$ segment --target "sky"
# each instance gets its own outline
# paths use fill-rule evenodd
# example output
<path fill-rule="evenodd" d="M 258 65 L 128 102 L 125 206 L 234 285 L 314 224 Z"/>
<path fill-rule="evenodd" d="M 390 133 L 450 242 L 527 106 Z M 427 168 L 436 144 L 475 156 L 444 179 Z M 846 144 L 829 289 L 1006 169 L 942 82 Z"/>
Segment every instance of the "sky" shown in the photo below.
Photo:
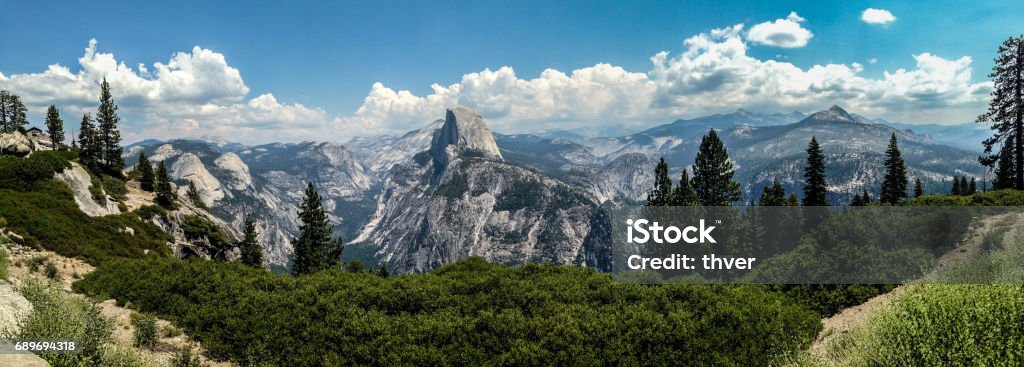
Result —
<path fill-rule="evenodd" d="M 344 141 L 350 137 L 405 133 L 444 116 L 444 109 L 460 105 L 475 109 L 500 133 L 562 129 L 589 131 L 642 129 L 675 120 L 743 109 L 762 112 L 816 111 L 837 104 L 862 115 L 909 123 L 970 123 L 985 109 L 991 84 L 987 79 L 998 44 L 1021 31 L 1024 6 L 1014 1 L 841 2 L 639 1 L 332 1 L 260 2 L 177 1 L 173 3 L 0 0 L 0 88 L 19 94 L 30 108 L 30 121 L 40 126 L 44 109 L 52 103 L 62 110 L 66 126 L 76 127 L 83 113 L 96 111 L 101 78 L 109 79 L 122 116 L 125 140 L 211 136 L 249 143 L 314 140 Z"/>

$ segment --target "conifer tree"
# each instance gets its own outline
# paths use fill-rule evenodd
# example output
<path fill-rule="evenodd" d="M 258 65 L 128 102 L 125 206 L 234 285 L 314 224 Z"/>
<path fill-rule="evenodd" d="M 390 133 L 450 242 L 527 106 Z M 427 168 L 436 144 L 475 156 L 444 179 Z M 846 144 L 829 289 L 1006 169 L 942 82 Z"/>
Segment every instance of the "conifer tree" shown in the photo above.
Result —
<path fill-rule="evenodd" d="M 961 195 L 961 189 L 960 180 L 955 176 L 954 175 L 952 182 L 952 189 L 951 187 L 950 195 L 954 196 L 958 196 Z"/>
<path fill-rule="evenodd" d="M 915 198 L 923 196 L 924 194 L 922 182 L 919 178 L 915 178 L 914 192 L 914 196 Z"/>
<path fill-rule="evenodd" d="M 84 114 L 80 125 L 79 140 L 79 159 L 85 166 L 97 172 L 100 164 L 100 148 L 95 127 L 89 113 Z"/>
<path fill-rule="evenodd" d="M 4 133 L 11 132 L 9 119 L 8 115 L 9 113 L 10 93 L 6 90 L 0 90 L 0 133 Z"/>
<path fill-rule="evenodd" d="M 776 178 L 771 186 L 766 186 L 763 190 L 758 203 L 761 206 L 788 206 L 788 199 L 785 192 L 785 188 L 781 184 L 777 178 Z"/>
<path fill-rule="evenodd" d="M 121 146 L 121 139 L 118 124 L 120 120 L 117 114 L 118 106 L 114 103 L 109 84 L 104 77 L 101 86 L 101 90 L 100 105 L 97 112 L 96 118 L 98 126 L 101 151 L 101 158 L 106 169 L 110 172 L 119 172 L 124 168 L 124 164 L 122 156 L 123 150 Z"/>
<path fill-rule="evenodd" d="M 851 201 L 850 206 L 864 206 L 864 202 L 862 197 L 860 193 L 856 193 Z"/>
<path fill-rule="evenodd" d="M 969 195 L 969 188 L 967 179 L 966 175 L 961 177 L 960 185 L 961 191 L 961 195 Z"/>
<path fill-rule="evenodd" d="M 674 189 L 672 195 L 672 205 L 679 206 L 686 206 L 699 205 L 697 198 L 692 186 L 690 178 L 686 169 L 683 169 L 679 183 Z"/>
<path fill-rule="evenodd" d="M 27 117 L 27 108 L 22 102 L 19 96 L 14 94 L 8 94 L 6 112 L 7 113 L 6 132 L 24 131 L 24 127 L 28 124 Z"/>
<path fill-rule="evenodd" d="M 171 179 L 166 168 L 165 162 L 161 161 L 158 166 L 155 185 L 156 193 L 156 200 L 158 204 L 166 208 L 174 208 L 175 196 L 171 182 Z"/>
<path fill-rule="evenodd" d="M 742 198 L 739 184 L 733 180 L 734 171 L 726 149 L 716 133 L 712 128 L 702 139 L 693 167 L 693 178 L 692 182 L 695 194 L 701 205 L 708 206 L 729 206 Z"/>
<path fill-rule="evenodd" d="M 150 192 L 153 192 L 155 188 L 155 174 L 152 165 L 144 152 L 140 152 L 139 158 L 136 167 L 140 174 L 139 182 L 142 190 Z"/>
<path fill-rule="evenodd" d="M 333 229 L 322 206 L 321 197 L 311 182 L 307 186 L 304 201 L 300 204 L 298 215 L 301 222 L 299 236 L 292 241 L 294 251 L 293 256 L 292 275 L 311 274 L 323 270 L 339 266 L 341 254 L 344 248 L 341 238 L 332 238 Z"/>
<path fill-rule="evenodd" d="M 383 278 L 387 278 L 390 276 L 390 272 L 389 272 L 386 264 L 382 264 L 378 272 L 378 276 L 379 276 Z"/>
<path fill-rule="evenodd" d="M 1005 188 L 1024 189 L 1024 139 L 1024 35 L 1009 38 L 1000 45 L 990 77 L 994 83 L 988 110 L 977 118 L 978 123 L 991 122 L 991 129 L 995 131 L 994 135 L 984 142 L 986 156 L 978 157 L 981 163 L 990 167 L 995 163 L 1003 159 L 1003 151 L 998 155 L 992 154 L 992 147 L 1001 142 L 1004 148 L 1008 147 L 1011 153 L 1006 155 L 1012 157 L 1013 165 L 1005 164 L 1006 169 L 1013 172 L 1013 184 L 1004 181 Z"/>
<path fill-rule="evenodd" d="M 863 191 L 862 196 L 862 203 L 865 207 L 872 204 L 872 199 L 869 193 L 866 189 L 866 187 Z"/>
<path fill-rule="evenodd" d="M 59 111 L 54 105 L 50 105 L 47 111 L 47 114 L 45 119 L 45 123 L 49 137 L 55 148 L 61 148 L 65 139 L 63 121 L 60 116 Z"/>
<path fill-rule="evenodd" d="M 995 175 L 993 182 L 993 189 L 997 190 L 1014 188 L 1017 176 L 1014 171 L 1015 163 L 1013 152 L 1013 138 L 1011 137 L 1006 140 L 1000 150 Z"/>
<path fill-rule="evenodd" d="M 805 180 L 803 206 L 828 206 L 827 196 L 828 192 L 825 171 L 824 157 L 819 144 L 813 136 L 807 148 L 807 160 L 804 174 Z"/>
<path fill-rule="evenodd" d="M 800 203 L 798 198 L 795 192 L 791 192 L 789 196 L 788 202 L 788 206 L 792 206 L 795 207 L 800 206 Z"/>
<path fill-rule="evenodd" d="M 189 199 L 195 206 L 199 208 L 209 210 L 205 203 L 202 199 L 200 194 L 197 189 L 193 181 L 189 181 L 189 185 L 187 191 L 187 195 Z"/>
<path fill-rule="evenodd" d="M 905 163 L 901 156 L 898 146 L 896 135 L 892 133 L 889 146 L 886 152 L 886 159 L 884 164 L 886 169 L 886 174 L 881 189 L 879 201 L 885 204 L 896 204 L 899 200 L 907 198 L 907 185 L 906 168 Z"/>
<path fill-rule="evenodd" d="M 647 206 L 664 206 L 672 204 L 672 182 L 669 176 L 669 168 L 663 156 L 655 168 L 655 189 L 648 194 Z"/>
<path fill-rule="evenodd" d="M 968 190 L 968 195 L 972 195 L 976 193 L 977 193 L 977 185 L 975 177 L 972 177 L 969 183 Z"/>
<path fill-rule="evenodd" d="M 264 268 L 264 263 L 262 247 L 259 241 L 255 222 L 250 215 L 246 215 L 244 222 L 243 240 L 239 245 L 242 263 L 257 268 Z"/>

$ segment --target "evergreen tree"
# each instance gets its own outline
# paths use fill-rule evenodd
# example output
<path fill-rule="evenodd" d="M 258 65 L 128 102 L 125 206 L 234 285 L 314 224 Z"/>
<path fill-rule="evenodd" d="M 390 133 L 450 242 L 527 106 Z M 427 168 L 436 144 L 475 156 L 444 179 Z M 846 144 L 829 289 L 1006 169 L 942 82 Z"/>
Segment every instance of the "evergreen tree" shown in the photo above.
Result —
<path fill-rule="evenodd" d="M 785 191 L 785 189 L 781 184 L 777 178 L 776 178 L 771 186 L 766 186 L 763 190 L 758 203 L 761 206 L 788 206 L 788 200 Z"/>
<path fill-rule="evenodd" d="M 25 128 L 24 127 L 28 124 L 27 117 L 27 108 L 22 102 L 19 96 L 14 94 L 9 94 L 8 99 L 7 114 L 7 125 L 6 132 L 13 132 L 15 131 L 24 132 Z"/>
<path fill-rule="evenodd" d="M 825 173 L 825 168 L 824 157 L 819 144 L 814 136 L 807 147 L 807 160 L 804 174 L 805 180 L 803 206 L 828 206 L 827 195 L 827 183 Z"/>
<path fill-rule="evenodd" d="M 886 159 L 884 164 L 886 168 L 886 174 L 881 189 L 879 201 L 885 204 L 896 204 L 899 200 L 907 198 L 907 187 L 908 181 L 906 175 L 906 166 L 899 150 L 895 133 L 892 133 L 889 146 L 886 152 Z"/>
<path fill-rule="evenodd" d="M 309 182 L 305 194 L 305 198 L 299 207 L 298 217 L 301 222 L 299 236 L 292 241 L 294 250 L 292 271 L 293 275 L 311 274 L 323 270 L 338 266 L 344 246 L 340 238 L 332 238 L 333 229 L 322 206 L 321 197 L 313 185 Z"/>
<path fill-rule="evenodd" d="M 79 140 L 79 160 L 87 167 L 95 171 L 98 170 L 100 162 L 100 149 L 95 126 L 92 121 L 90 114 L 84 114 L 80 125 Z"/>
<path fill-rule="evenodd" d="M 246 215 L 244 222 L 244 235 L 242 241 L 239 245 L 242 263 L 257 268 L 263 268 L 264 264 L 262 246 L 258 239 L 258 234 L 255 223 L 250 215 Z"/>
<path fill-rule="evenodd" d="M 993 182 L 993 189 L 997 190 L 1014 188 L 1017 176 L 1014 170 L 1015 164 L 1013 154 L 1013 138 L 1009 137 L 1004 143 L 1003 147 L 1001 147 L 994 179 Z"/>
<path fill-rule="evenodd" d="M 693 178 L 692 182 L 696 196 L 701 205 L 708 206 L 728 206 L 742 198 L 739 184 L 733 180 L 734 171 L 726 149 L 716 133 L 713 129 L 703 137 L 693 165 Z"/>
<path fill-rule="evenodd" d="M 140 171 L 139 181 L 142 190 L 150 192 L 153 192 L 155 188 L 155 176 L 152 165 L 144 152 L 140 152 L 138 162 L 135 168 Z"/>
<path fill-rule="evenodd" d="M 679 206 L 686 206 L 699 205 L 697 198 L 692 186 L 687 170 L 683 168 L 679 184 L 674 189 L 672 195 L 672 205 Z"/>
<path fill-rule="evenodd" d="M 663 156 L 655 168 L 655 189 L 648 194 L 647 206 L 664 206 L 672 204 L 672 182 L 669 176 L 669 168 Z"/>
<path fill-rule="evenodd" d="M 969 183 L 968 190 L 967 194 L 970 195 L 977 193 L 977 185 L 975 177 L 972 177 Z"/>
<path fill-rule="evenodd" d="M 924 194 L 922 182 L 919 178 L 915 178 L 914 192 L 914 196 L 915 198 L 923 196 Z"/>
<path fill-rule="evenodd" d="M 383 278 L 387 278 L 390 276 L 390 272 L 389 272 L 386 264 L 382 264 L 378 272 L 378 276 L 379 276 Z"/>
<path fill-rule="evenodd" d="M 872 199 L 869 193 L 866 189 L 864 189 L 862 195 L 862 202 L 864 206 L 867 206 L 872 204 Z"/>
<path fill-rule="evenodd" d="M 65 139 L 63 121 L 60 116 L 59 111 L 54 105 L 50 105 L 47 111 L 45 122 L 48 134 L 55 148 L 61 148 Z"/>
<path fill-rule="evenodd" d="M 961 195 L 961 189 L 960 180 L 955 176 L 954 175 L 952 182 L 952 189 L 951 187 L 950 195 L 954 196 L 958 196 Z"/>
<path fill-rule="evenodd" d="M 863 206 L 865 205 L 862 197 L 860 193 L 856 193 L 851 201 L 850 206 Z"/>
<path fill-rule="evenodd" d="M 205 203 L 202 199 L 200 194 L 197 189 L 193 181 L 189 181 L 189 185 L 187 191 L 187 195 L 190 200 L 195 206 L 199 208 L 208 210 L 208 209 Z"/>
<path fill-rule="evenodd" d="M 969 190 L 968 183 L 966 175 L 961 177 L 960 185 L 961 191 L 961 195 L 967 195 L 969 194 Z"/>
<path fill-rule="evenodd" d="M 156 194 L 156 200 L 158 204 L 166 208 L 174 208 L 175 196 L 171 182 L 171 179 L 166 168 L 165 162 L 161 161 L 157 169 L 155 186 Z"/>
<path fill-rule="evenodd" d="M 4 133 L 11 132 L 9 120 L 9 111 L 10 97 L 11 93 L 5 90 L 0 90 L 0 133 Z"/>
<path fill-rule="evenodd" d="M 995 131 L 994 135 L 984 141 L 986 156 L 979 157 L 979 162 L 991 168 L 996 162 L 1005 159 L 1003 151 L 998 155 L 992 154 L 992 148 L 1001 142 L 1004 148 L 1011 151 L 1005 156 L 1012 157 L 1013 164 L 1000 164 L 1000 169 L 1012 171 L 1012 185 L 1007 182 L 1000 183 L 1006 188 L 1024 189 L 1024 139 L 1024 36 L 1009 37 L 998 49 L 998 55 L 995 59 L 992 73 L 988 75 L 994 81 L 988 111 L 976 118 L 979 123 L 991 122 L 991 129 Z M 1008 174 L 1000 178 L 1008 178 Z"/>
<path fill-rule="evenodd" d="M 795 192 L 791 192 L 789 196 L 788 202 L 788 206 L 792 206 L 795 207 L 800 205 L 799 199 L 798 198 Z"/>
<path fill-rule="evenodd" d="M 124 166 L 122 155 L 121 139 L 118 124 L 120 120 L 117 114 L 118 107 L 114 102 L 111 93 L 109 83 L 104 78 L 101 84 L 101 90 L 100 105 L 98 109 L 96 118 L 98 126 L 101 151 L 101 157 L 106 169 L 110 172 L 120 172 Z"/>

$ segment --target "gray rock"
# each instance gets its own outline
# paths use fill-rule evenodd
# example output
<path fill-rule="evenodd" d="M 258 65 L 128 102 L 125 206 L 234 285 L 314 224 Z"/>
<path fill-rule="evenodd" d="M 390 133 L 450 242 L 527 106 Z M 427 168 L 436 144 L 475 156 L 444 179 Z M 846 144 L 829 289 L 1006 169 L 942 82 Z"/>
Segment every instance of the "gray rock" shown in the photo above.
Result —
<path fill-rule="evenodd" d="M 445 124 L 434 133 L 430 153 L 436 162 L 445 165 L 449 161 L 448 147 L 453 146 L 462 151 L 472 151 L 485 157 L 501 160 L 502 157 L 491 130 L 480 116 L 473 110 L 461 107 L 446 110 Z"/>

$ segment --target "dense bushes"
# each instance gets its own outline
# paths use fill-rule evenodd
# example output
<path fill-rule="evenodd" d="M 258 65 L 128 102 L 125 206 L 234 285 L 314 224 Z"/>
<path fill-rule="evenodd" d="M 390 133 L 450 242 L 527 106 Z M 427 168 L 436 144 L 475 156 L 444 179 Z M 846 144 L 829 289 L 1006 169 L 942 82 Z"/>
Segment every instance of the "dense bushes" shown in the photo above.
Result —
<path fill-rule="evenodd" d="M 0 155 L 0 189 L 27 190 L 33 189 L 38 183 L 52 179 L 55 172 L 61 171 L 65 168 L 70 167 L 70 159 L 66 152 L 52 151 L 41 151 L 24 158 Z"/>
<path fill-rule="evenodd" d="M 120 260 L 106 264 L 75 285 L 75 289 L 103 298 L 112 297 L 180 324 L 214 356 L 231 359 L 246 365 L 258 362 L 290 366 L 347 365 L 766 365 L 776 358 L 807 346 L 820 328 L 818 316 L 781 295 L 756 286 L 632 285 L 612 283 L 610 276 L 582 268 L 547 265 L 527 265 L 514 269 L 472 258 L 420 275 L 381 277 L 368 273 L 349 273 L 333 270 L 296 278 L 274 274 L 233 263 L 154 258 L 142 260 Z"/>
<path fill-rule="evenodd" d="M 7 218 L 8 229 L 23 236 L 28 244 L 39 246 L 56 252 L 64 256 L 81 258 L 95 264 L 117 257 L 137 258 L 143 256 L 148 249 L 150 253 L 168 255 L 170 251 L 166 243 L 171 237 L 151 223 L 142 221 L 136 214 L 130 213 L 97 217 L 89 217 L 78 208 L 69 189 L 61 183 L 51 180 L 36 183 L 32 191 L 19 191 L 0 189 L 0 216 Z M 125 233 L 124 228 L 133 228 L 134 235 Z"/>
<path fill-rule="evenodd" d="M 23 326 L 19 338 L 30 339 L 46 339 L 77 340 L 76 348 L 80 350 L 80 354 L 57 355 L 42 355 L 51 365 L 60 366 L 102 365 L 102 345 L 109 340 L 113 324 L 101 315 L 99 309 L 83 298 L 70 295 L 59 289 L 35 280 L 28 280 L 18 290 L 33 306 L 33 312 Z"/>

